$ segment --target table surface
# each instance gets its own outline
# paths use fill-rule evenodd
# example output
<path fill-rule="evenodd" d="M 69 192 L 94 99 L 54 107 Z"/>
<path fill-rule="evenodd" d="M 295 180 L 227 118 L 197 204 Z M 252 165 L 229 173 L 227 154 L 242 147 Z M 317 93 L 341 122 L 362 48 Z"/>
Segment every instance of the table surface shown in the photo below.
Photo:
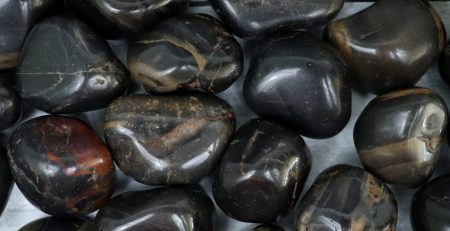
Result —
<path fill-rule="evenodd" d="M 354 145 L 352 135 L 355 121 L 365 106 L 375 95 L 353 92 L 352 118 L 343 131 L 335 137 L 321 140 L 304 139 L 312 153 L 312 169 L 304 188 L 303 193 L 310 187 L 313 181 L 320 172 L 333 165 L 345 163 L 361 167 Z M 47 215 L 32 206 L 24 197 L 15 184 L 8 203 L 3 214 L 0 218 L 0 231 L 15 231 L 27 223 Z M 236 113 L 238 126 L 242 124 L 249 119 L 256 117 L 244 103 L 241 91 L 246 71 L 244 75 L 231 87 L 226 91 L 218 95 L 232 105 Z M 409 219 L 410 203 L 411 197 L 417 189 L 408 189 L 390 186 L 395 194 L 399 207 L 399 216 L 397 230 L 402 231 L 411 230 Z M 450 87 L 439 76 L 437 65 L 434 65 L 425 75 L 417 85 L 423 87 L 429 88 L 439 93 L 447 102 L 450 108 Z M 223 214 L 220 209 L 216 209 L 217 213 L 217 219 L 216 223 L 218 231 L 242 231 L 251 229 L 255 224 L 244 223 L 232 220 Z M 104 109 L 92 112 L 70 115 L 81 119 L 87 122 L 96 129 L 99 134 L 104 134 L 102 129 Z M 119 172 L 116 194 L 128 191 L 150 188 L 148 186 L 142 185 L 127 177 Z M 434 177 L 450 172 L 450 149 L 445 143 L 440 155 Z M 447 28 L 450 28 L 450 3 L 442 2 L 432 2 L 432 4 L 440 14 Z M 338 17 L 344 17 L 367 7 L 373 3 L 363 2 L 355 2 L 351 3 L 345 3 L 344 7 Z M 293 230 L 293 222 L 297 212 L 295 207 L 292 212 L 278 222 L 276 222 L 287 230 Z M 113 41 L 109 43 L 121 60 L 125 62 L 126 46 L 121 41 Z M 25 120 L 45 113 L 25 108 L 23 119 Z M 207 178 L 200 183 L 211 197 L 211 180 Z M 213 14 L 209 7 L 197 7 L 190 11 L 195 12 L 205 12 Z M 8 136 L 14 128 L 0 134 L 2 142 L 6 142 Z M 248 69 L 248 58 L 246 58 L 246 70 Z M 243 44 L 245 50 L 249 49 L 247 45 Z M 88 215 L 93 218 L 95 213 Z M 140 88 L 132 91 L 139 92 Z"/>

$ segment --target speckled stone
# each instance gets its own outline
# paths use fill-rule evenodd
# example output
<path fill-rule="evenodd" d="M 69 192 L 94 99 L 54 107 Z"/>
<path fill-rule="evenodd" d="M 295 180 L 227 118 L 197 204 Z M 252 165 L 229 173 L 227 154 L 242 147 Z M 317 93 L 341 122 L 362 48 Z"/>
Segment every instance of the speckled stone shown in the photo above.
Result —
<path fill-rule="evenodd" d="M 19 231 L 97 231 L 97 229 L 93 223 L 84 219 L 76 218 L 65 218 L 49 217 L 45 217 L 47 218 L 42 218 L 31 222 L 19 229 Z"/>
<path fill-rule="evenodd" d="M 5 75 L 0 73 L 0 131 L 10 127 L 17 122 L 21 114 L 22 108 L 22 103 L 20 98 L 12 83 L 9 78 Z"/>

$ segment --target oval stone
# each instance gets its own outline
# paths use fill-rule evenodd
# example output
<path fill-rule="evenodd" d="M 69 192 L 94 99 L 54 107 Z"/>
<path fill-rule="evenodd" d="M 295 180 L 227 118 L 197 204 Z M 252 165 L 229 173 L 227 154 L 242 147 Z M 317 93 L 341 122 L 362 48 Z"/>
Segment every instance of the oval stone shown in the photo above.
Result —
<path fill-rule="evenodd" d="M 286 124 L 305 136 L 313 138 L 326 138 L 334 136 L 342 130 L 349 121 L 351 114 L 351 91 L 345 78 L 346 70 L 345 65 L 336 50 L 322 41 L 302 32 L 285 32 L 268 36 L 257 43 L 257 47 L 265 47 L 254 54 L 254 60 L 244 84 L 244 96 L 247 103 L 252 110 L 262 117 L 271 119 Z"/>
<path fill-rule="evenodd" d="M 448 41 L 446 46 L 445 49 L 440 58 L 439 65 L 439 69 L 441 77 L 449 84 L 450 84 L 450 41 Z"/>
<path fill-rule="evenodd" d="M 72 16 L 56 16 L 43 21 L 34 27 L 27 38 L 22 53 L 17 71 L 17 88 L 23 99 L 36 108 L 51 113 L 72 113 L 88 111 L 105 107 L 115 98 L 123 94 L 127 88 L 128 73 L 125 67 L 114 55 L 105 41 L 85 24 Z"/>
<path fill-rule="evenodd" d="M 44 116 L 32 119 L 19 126 L 11 136 L 8 147 L 8 154 L 9 164 L 15 181 L 20 190 L 29 201 L 45 213 L 56 216 L 80 216 L 85 215 L 96 210 L 108 200 L 113 192 L 116 175 L 112 158 L 106 146 L 95 132 L 85 123 L 76 119 L 58 116 Z"/>
<path fill-rule="evenodd" d="M 18 94 L 14 88 L 12 81 L 6 76 L 0 74 L 0 131 L 10 127 L 17 122 L 21 114 L 22 109 L 21 108 L 22 105 L 21 100 Z"/>
<path fill-rule="evenodd" d="M 360 168 L 346 165 L 338 165 L 327 169 L 318 176 L 311 187 L 302 199 L 300 203 L 296 229 L 298 231 L 321 230 L 396 230 L 397 216 L 397 204 L 393 194 L 390 189 L 374 176 Z"/>
<path fill-rule="evenodd" d="M 234 37 L 224 29 L 222 25 L 213 17 L 203 14 L 194 14 L 173 18 L 161 23 L 150 31 L 131 43 L 128 53 L 128 64 L 132 78 L 143 86 L 148 91 L 154 93 L 164 93 L 173 92 L 178 90 L 197 91 L 216 93 L 223 91 L 233 84 L 243 71 L 243 56 L 241 47 Z"/>
<path fill-rule="evenodd" d="M 92 222 L 83 219 L 77 218 L 65 218 L 51 217 L 42 218 L 31 222 L 19 229 L 19 231 L 97 231 L 97 229 Z"/>
<path fill-rule="evenodd" d="M 372 100 L 360 115 L 354 127 L 354 142 L 362 163 L 367 170 L 389 183 L 410 187 L 418 186 L 426 182 L 433 173 L 441 146 L 443 144 L 447 126 L 447 106 L 441 97 L 430 90 L 422 88 L 409 88 L 384 94 Z"/>
<path fill-rule="evenodd" d="M 263 224 L 265 225 L 261 225 L 256 227 L 251 230 L 252 231 L 284 231 L 284 229 L 279 227 L 275 225 L 269 224 Z"/>
<path fill-rule="evenodd" d="M 127 230 L 131 231 L 148 230 L 197 231 L 210 231 L 214 230 L 214 205 L 209 197 L 200 192 L 187 190 L 179 188 L 160 188 L 141 191 L 124 193 L 117 196 L 110 200 L 104 207 L 100 209 L 96 217 L 96 224 L 100 231 L 115 230 Z"/>
<path fill-rule="evenodd" d="M 445 175 L 434 179 L 425 185 L 419 190 L 415 194 L 412 200 L 411 215 L 411 224 L 414 231 L 443 231 L 450 230 L 450 189 L 450 175 Z"/>
<path fill-rule="evenodd" d="M 7 161 L 6 150 L 2 147 L 0 147 L 0 216 L 7 204 L 13 184 L 12 178 L 9 166 Z"/>
<path fill-rule="evenodd" d="M 115 160 L 120 169 L 127 175 L 133 177 L 136 181 L 150 185 L 170 185 L 195 183 L 210 173 L 222 157 L 222 153 L 235 129 L 235 116 L 231 107 L 224 101 L 212 95 L 200 94 L 187 94 L 185 95 L 163 95 L 159 96 L 139 95 L 122 97 L 112 102 L 107 109 L 104 128 L 107 143 L 111 149 Z"/>
<path fill-rule="evenodd" d="M 220 166 L 215 176 L 212 191 L 217 204 L 229 217 L 245 222 L 260 223 L 271 222 L 283 215 L 287 214 L 297 201 L 310 170 L 311 164 L 309 151 L 301 137 L 295 133 L 271 122 L 259 119 L 255 119 L 248 122 L 239 129 L 227 148 Z"/>
<path fill-rule="evenodd" d="M 210 0 L 211 4 L 223 21 L 229 26 L 233 33 L 241 37 L 250 38 L 259 36 L 280 30 L 289 28 L 306 29 L 322 26 L 337 15 L 343 6 L 343 0 L 265 0 L 261 1 L 249 0 Z"/>
<path fill-rule="evenodd" d="M 363 91 L 379 94 L 396 89 L 415 85 L 424 74 L 439 57 L 445 46 L 446 34 L 444 26 L 440 17 L 428 1 L 416 0 L 401 1 L 379 0 L 363 11 L 346 18 L 329 23 L 325 33 L 328 40 L 340 51 L 349 67 L 349 73 L 356 87 Z"/>

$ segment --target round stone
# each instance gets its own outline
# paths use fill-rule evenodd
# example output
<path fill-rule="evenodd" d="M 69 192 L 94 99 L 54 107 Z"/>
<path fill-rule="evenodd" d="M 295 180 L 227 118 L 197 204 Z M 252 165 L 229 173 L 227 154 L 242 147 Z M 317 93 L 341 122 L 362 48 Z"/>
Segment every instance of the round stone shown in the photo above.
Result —
<path fill-rule="evenodd" d="M 77 218 L 66 218 L 50 217 L 46 217 L 33 221 L 22 227 L 19 231 L 97 231 L 97 229 L 92 222 L 83 219 Z"/>
<path fill-rule="evenodd" d="M 0 74 L 0 131 L 10 127 L 17 122 L 21 114 L 22 108 L 21 110 L 22 103 L 20 98 L 8 76 Z"/>

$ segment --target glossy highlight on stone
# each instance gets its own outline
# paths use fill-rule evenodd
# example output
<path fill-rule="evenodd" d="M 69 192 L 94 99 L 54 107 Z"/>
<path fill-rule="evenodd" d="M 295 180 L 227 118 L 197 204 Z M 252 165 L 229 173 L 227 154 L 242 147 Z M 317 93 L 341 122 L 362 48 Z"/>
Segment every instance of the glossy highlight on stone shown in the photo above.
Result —
<path fill-rule="evenodd" d="M 202 192 L 194 191 L 178 188 L 159 188 L 142 191 L 124 193 L 117 196 L 110 200 L 104 207 L 100 209 L 96 217 L 96 224 L 100 231 L 117 230 L 139 231 L 146 230 L 194 231 L 214 231 L 214 205 L 209 197 Z"/>
<path fill-rule="evenodd" d="M 256 227 L 251 230 L 252 231 L 284 231 L 284 229 L 277 226 L 275 225 L 267 224 L 265 225 L 261 225 Z"/>
<path fill-rule="evenodd" d="M 22 108 L 21 110 L 22 103 L 20 98 L 8 76 L 0 74 L 0 131 L 10 127 L 15 123 L 16 123 L 19 118 L 21 114 Z"/>
<path fill-rule="evenodd" d="M 182 12 L 187 9 L 189 1 L 185 0 L 64 0 L 65 6 L 73 11 L 87 23 L 89 23 L 95 30 L 108 38 L 119 38 L 136 34 L 145 30 L 156 24 L 160 21 Z"/>
<path fill-rule="evenodd" d="M 450 175 L 445 175 L 434 179 L 425 185 L 415 193 L 412 202 L 410 221 L 414 231 L 445 231 L 450 230 L 450 180 Z"/>
<path fill-rule="evenodd" d="M 60 0 L 2 0 L 0 4 L 0 62 L 0 70 L 5 69 L 15 68 L 17 64 L 22 46 L 29 31 L 35 23 L 54 12 Z"/>
<path fill-rule="evenodd" d="M 338 14 L 343 5 L 344 0 L 252 0 L 210 0 L 211 4 L 223 21 L 225 25 L 229 26 L 233 33 L 241 37 L 249 38 L 259 36 L 284 29 L 306 29 L 314 27 L 321 27 Z"/>
<path fill-rule="evenodd" d="M 448 120 L 448 109 L 442 98 L 437 94 L 430 90 L 422 88 L 410 88 L 387 93 L 379 96 L 371 101 L 360 115 L 354 127 L 354 142 L 362 163 L 366 169 L 388 183 L 411 187 L 419 186 L 427 181 L 432 175 L 446 132 Z"/>
<path fill-rule="evenodd" d="M 104 204 L 110 197 L 113 190 L 116 177 L 112 158 L 107 148 L 95 131 L 82 121 L 68 117 L 54 116 L 45 116 L 32 119 L 24 123 L 15 130 L 10 139 L 8 147 L 8 154 L 9 164 L 15 181 L 20 190 L 29 201 L 45 213 L 56 216 L 82 216 L 94 211 Z"/>
<path fill-rule="evenodd" d="M 19 231 L 97 231 L 97 229 L 93 223 L 89 221 L 83 219 L 77 218 L 65 218 L 51 217 L 42 218 L 31 222 L 19 229 Z"/>
<path fill-rule="evenodd" d="M 299 214 L 296 227 L 296 231 L 325 230 L 341 231 L 348 230 L 396 230 L 397 217 L 397 204 L 393 194 L 390 189 L 374 176 L 360 168 L 347 165 L 337 165 L 327 169 L 318 176 L 309 190 L 301 200 L 299 208 Z"/>
<path fill-rule="evenodd" d="M 286 124 L 305 136 L 313 138 L 326 138 L 334 136 L 342 130 L 349 121 L 351 114 L 351 91 L 345 78 L 346 70 L 345 64 L 335 49 L 322 41 L 303 32 L 285 32 L 270 35 L 258 42 L 256 47 L 265 47 L 256 52 L 244 85 L 244 96 L 249 107 L 261 117 L 270 119 Z"/>
<path fill-rule="evenodd" d="M 210 173 L 222 157 L 222 153 L 235 129 L 235 116 L 231 107 L 224 101 L 214 96 L 205 94 L 186 94 L 184 95 L 162 95 L 158 96 L 142 95 L 137 95 L 122 97 L 112 102 L 107 109 L 104 127 L 106 140 L 111 149 L 116 163 L 125 174 L 132 177 L 139 182 L 150 185 L 171 185 L 195 183 Z"/>
<path fill-rule="evenodd" d="M 13 184 L 12 178 L 6 155 L 6 151 L 4 148 L 0 147 L 0 215 L 1 215 L 9 199 L 10 194 Z"/>
<path fill-rule="evenodd" d="M 128 53 L 128 65 L 133 79 L 144 86 L 147 91 L 154 93 L 167 93 L 177 91 L 198 91 L 216 93 L 223 91 L 233 84 L 243 71 L 243 56 L 241 47 L 234 37 L 223 28 L 219 21 L 211 16 L 203 14 L 191 14 L 170 19 L 159 24 L 150 31 L 131 43 Z"/>
<path fill-rule="evenodd" d="M 51 113 L 74 113 L 88 111 L 106 107 L 110 101 L 124 93 L 127 88 L 128 73 L 124 65 L 114 55 L 106 42 L 84 23 L 72 16 L 55 16 L 41 22 L 33 28 L 26 41 L 24 46 L 17 71 L 17 87 L 21 97 L 31 105 L 41 110 Z"/>
<path fill-rule="evenodd" d="M 363 91 L 379 94 L 396 89 L 415 85 L 424 74 L 439 57 L 445 46 L 446 36 L 445 28 L 440 17 L 428 1 L 418 0 L 378 0 L 373 5 L 362 11 L 346 18 L 329 23 L 324 36 L 339 50 L 349 67 L 349 73 L 356 88 Z"/>
<path fill-rule="evenodd" d="M 245 222 L 260 223 L 271 222 L 288 213 L 298 200 L 305 181 L 311 168 L 310 153 L 302 138 L 295 133 L 271 122 L 260 119 L 254 119 L 243 125 L 237 132 L 227 148 L 220 166 L 215 175 L 212 192 L 217 205 L 230 217 Z"/>

